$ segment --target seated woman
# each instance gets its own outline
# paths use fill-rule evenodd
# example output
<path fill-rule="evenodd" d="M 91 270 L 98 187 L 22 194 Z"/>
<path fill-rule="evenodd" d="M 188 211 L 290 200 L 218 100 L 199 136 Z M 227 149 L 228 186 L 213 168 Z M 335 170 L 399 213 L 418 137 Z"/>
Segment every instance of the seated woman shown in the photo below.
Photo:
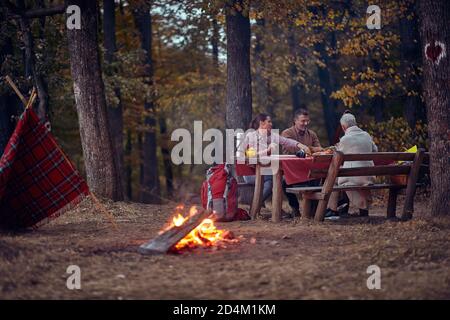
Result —
<path fill-rule="evenodd" d="M 243 142 L 242 149 L 240 149 L 245 151 L 254 150 L 254 154 L 251 156 L 264 156 L 271 155 L 276 150 L 278 146 L 277 144 L 290 149 L 294 148 L 305 150 L 305 152 L 310 153 L 309 148 L 295 140 L 281 136 L 272 132 L 272 121 L 269 115 L 262 113 L 256 116 L 252 121 L 249 128 L 256 130 L 247 134 Z M 264 182 L 262 199 L 263 203 L 269 198 L 272 193 L 272 175 L 263 175 Z M 250 176 L 243 176 L 246 183 L 255 184 L 255 175 Z"/>

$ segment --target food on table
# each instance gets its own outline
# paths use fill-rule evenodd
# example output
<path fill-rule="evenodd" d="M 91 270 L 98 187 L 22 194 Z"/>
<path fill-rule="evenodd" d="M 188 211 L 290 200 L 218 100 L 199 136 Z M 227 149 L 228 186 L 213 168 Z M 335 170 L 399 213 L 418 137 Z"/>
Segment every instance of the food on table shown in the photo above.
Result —
<path fill-rule="evenodd" d="M 257 154 L 256 149 L 251 147 L 247 149 L 246 152 L 246 156 L 249 157 L 255 157 Z"/>
<path fill-rule="evenodd" d="M 313 157 L 315 155 L 324 155 L 333 154 L 333 153 L 335 149 L 335 147 L 333 146 L 325 148 L 321 151 L 313 153 Z"/>

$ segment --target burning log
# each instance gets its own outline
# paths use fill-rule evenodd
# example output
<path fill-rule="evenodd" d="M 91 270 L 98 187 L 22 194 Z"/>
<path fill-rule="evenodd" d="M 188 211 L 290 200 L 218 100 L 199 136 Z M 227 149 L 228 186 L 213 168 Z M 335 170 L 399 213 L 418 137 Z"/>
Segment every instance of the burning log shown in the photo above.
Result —
<path fill-rule="evenodd" d="M 197 207 L 193 207 L 191 210 L 190 215 L 186 218 L 181 217 L 178 224 L 174 218 L 175 223 L 161 233 L 155 238 L 139 247 L 139 252 L 143 254 L 162 254 L 166 253 L 198 226 L 207 218 L 212 214 L 212 211 Z"/>

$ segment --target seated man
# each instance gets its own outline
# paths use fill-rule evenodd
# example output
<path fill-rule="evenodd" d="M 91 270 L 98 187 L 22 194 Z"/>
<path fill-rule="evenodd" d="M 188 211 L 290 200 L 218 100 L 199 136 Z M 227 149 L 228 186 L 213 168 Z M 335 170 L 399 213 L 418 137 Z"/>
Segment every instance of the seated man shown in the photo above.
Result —
<path fill-rule="evenodd" d="M 341 117 L 340 122 L 341 126 L 345 133 L 341 139 L 337 146 L 337 150 L 346 153 L 364 153 L 377 152 L 378 150 L 371 137 L 369 134 L 358 127 L 354 115 L 350 113 L 346 113 Z M 370 199 L 370 190 L 360 190 L 358 191 L 346 191 L 346 192 L 351 204 L 359 209 L 359 216 L 368 216 L 369 203 Z M 338 177 L 338 186 L 354 185 L 359 186 L 373 184 L 375 176 L 361 176 L 359 177 Z M 337 214 L 338 192 L 333 192 L 329 199 L 328 210 L 325 216 L 329 217 Z M 373 166 L 373 161 L 348 161 L 344 163 L 343 168 L 359 167 L 364 166 Z"/>
<path fill-rule="evenodd" d="M 322 150 L 319 140 L 315 132 L 307 128 L 310 122 L 309 114 L 306 109 L 300 109 L 294 113 L 294 125 L 282 132 L 281 136 L 298 141 L 302 144 L 302 149 L 308 154 L 314 153 Z M 296 195 L 291 193 L 286 193 L 286 188 L 291 187 L 314 186 L 319 185 L 319 180 L 313 180 L 299 184 L 289 185 L 283 180 L 283 190 L 288 200 L 291 210 L 290 216 L 294 217 L 300 215 L 299 207 L 299 203 Z M 285 154 L 294 154 L 299 150 L 295 148 L 283 147 L 282 151 Z"/>

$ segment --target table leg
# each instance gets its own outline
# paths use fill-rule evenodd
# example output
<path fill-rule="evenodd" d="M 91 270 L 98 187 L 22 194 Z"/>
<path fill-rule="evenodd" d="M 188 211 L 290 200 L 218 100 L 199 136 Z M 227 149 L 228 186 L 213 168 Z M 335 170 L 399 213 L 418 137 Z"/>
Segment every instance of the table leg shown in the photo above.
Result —
<path fill-rule="evenodd" d="M 303 194 L 302 201 L 302 218 L 308 219 L 312 219 L 312 215 L 313 211 L 312 206 L 312 201 L 309 199 L 308 199 L 306 194 Z"/>
<path fill-rule="evenodd" d="M 283 200 L 282 195 L 282 173 L 280 168 L 278 168 L 277 172 L 273 175 L 273 179 L 272 200 L 272 221 L 274 222 L 278 222 L 281 220 L 282 200 Z"/>
<path fill-rule="evenodd" d="M 256 219 L 256 218 L 260 211 L 262 203 L 263 183 L 261 173 L 261 167 L 258 163 L 256 166 L 255 179 L 255 186 L 253 199 L 250 212 L 252 219 Z"/>

